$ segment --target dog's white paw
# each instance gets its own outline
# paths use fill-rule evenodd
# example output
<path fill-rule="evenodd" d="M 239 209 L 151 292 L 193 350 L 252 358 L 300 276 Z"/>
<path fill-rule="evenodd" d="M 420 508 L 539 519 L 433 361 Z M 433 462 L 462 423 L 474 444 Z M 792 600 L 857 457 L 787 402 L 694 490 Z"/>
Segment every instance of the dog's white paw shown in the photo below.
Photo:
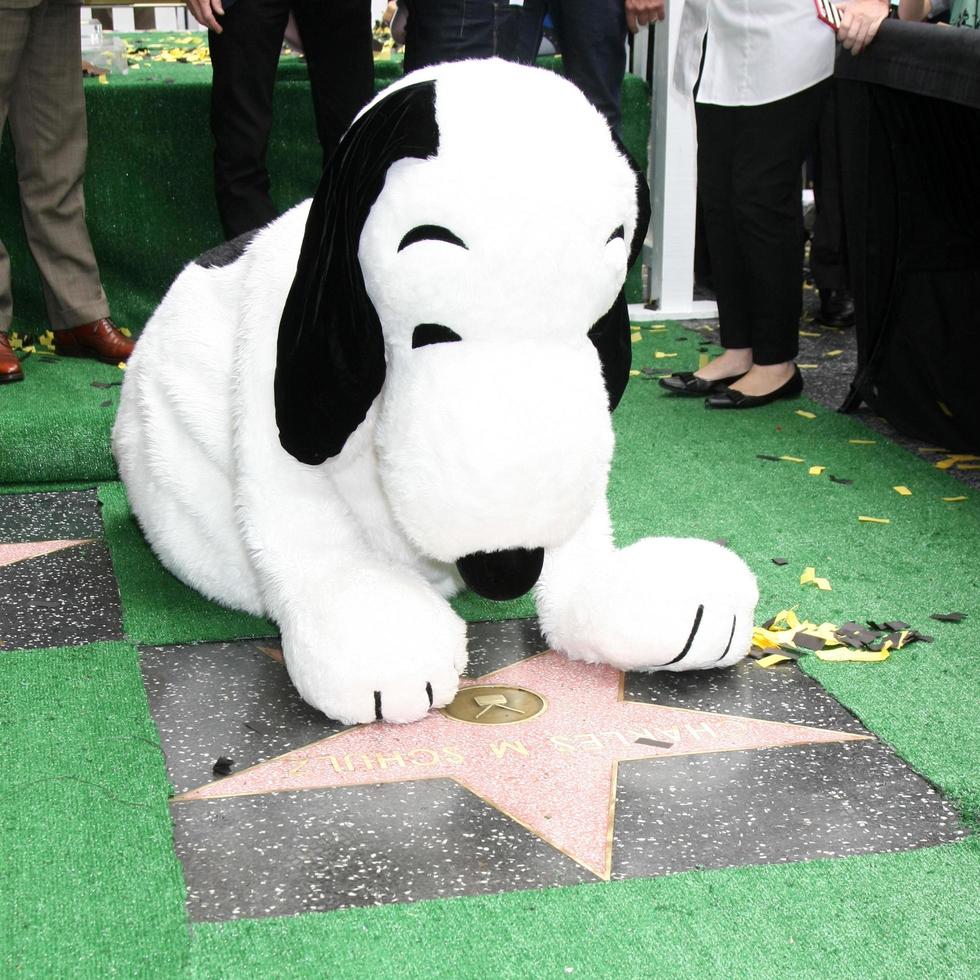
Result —
<path fill-rule="evenodd" d="M 743 658 L 749 649 L 758 594 L 755 578 L 742 559 L 722 546 L 698 539 L 646 538 L 625 549 L 610 553 L 600 564 L 583 571 L 583 579 L 571 595 L 554 596 L 545 587 L 537 597 L 542 626 L 548 641 L 574 659 L 608 663 L 621 669 L 641 671 L 701 669 L 728 666 Z"/>
<path fill-rule="evenodd" d="M 387 572 L 358 573 L 353 580 L 339 585 L 331 593 L 281 622 L 284 655 L 291 680 L 304 700 L 334 719 L 350 725 L 381 720 L 404 723 L 421 719 L 431 708 L 447 705 L 457 693 L 459 678 L 466 665 L 466 626 L 444 600 L 419 581 Z"/>

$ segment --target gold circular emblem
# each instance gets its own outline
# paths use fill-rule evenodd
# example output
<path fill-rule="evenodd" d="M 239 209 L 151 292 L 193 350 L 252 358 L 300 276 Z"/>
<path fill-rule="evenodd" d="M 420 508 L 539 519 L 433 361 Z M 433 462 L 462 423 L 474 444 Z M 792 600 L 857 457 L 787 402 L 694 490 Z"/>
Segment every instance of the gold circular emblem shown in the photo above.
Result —
<path fill-rule="evenodd" d="M 478 685 L 461 688 L 452 702 L 441 710 L 447 717 L 468 723 L 498 725 L 519 723 L 538 716 L 546 710 L 547 705 L 545 699 L 532 691 L 523 688 L 499 685 Z"/>

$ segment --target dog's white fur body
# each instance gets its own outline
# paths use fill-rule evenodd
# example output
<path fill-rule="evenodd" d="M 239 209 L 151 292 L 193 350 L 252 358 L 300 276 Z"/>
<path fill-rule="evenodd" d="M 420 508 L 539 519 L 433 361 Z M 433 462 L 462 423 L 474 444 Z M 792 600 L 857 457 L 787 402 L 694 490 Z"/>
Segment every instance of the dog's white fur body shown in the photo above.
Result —
<path fill-rule="evenodd" d="M 216 601 L 270 617 L 280 626 L 288 673 L 305 700 L 343 722 L 371 721 L 381 703 L 385 720 L 410 721 L 453 698 L 466 661 L 465 626 L 445 600 L 463 585 L 453 562 L 472 552 L 544 547 L 544 568 L 535 591 L 542 628 L 551 643 L 572 657 L 632 669 L 688 669 L 733 664 L 748 651 L 757 592 L 753 576 L 732 552 L 704 541 L 648 538 L 620 551 L 614 550 L 605 495 L 614 440 L 598 354 L 587 334 L 621 289 L 636 213 L 634 177 L 599 116 L 569 84 L 549 73 L 495 62 L 465 62 L 415 74 L 436 80 L 437 156 L 395 162 L 362 230 L 358 254 L 367 292 L 383 327 L 386 367 L 383 389 L 338 455 L 315 467 L 295 460 L 279 443 L 274 392 L 278 326 L 296 268 L 310 202 L 299 205 L 258 233 L 241 258 L 219 269 L 190 265 L 180 274 L 144 331 L 126 373 L 113 445 L 134 513 L 163 564 L 184 581 Z M 420 323 L 445 323 L 463 339 L 412 349 L 413 329 Z M 444 225 L 467 245 L 427 240 L 398 249 L 405 232 L 419 225 Z"/>

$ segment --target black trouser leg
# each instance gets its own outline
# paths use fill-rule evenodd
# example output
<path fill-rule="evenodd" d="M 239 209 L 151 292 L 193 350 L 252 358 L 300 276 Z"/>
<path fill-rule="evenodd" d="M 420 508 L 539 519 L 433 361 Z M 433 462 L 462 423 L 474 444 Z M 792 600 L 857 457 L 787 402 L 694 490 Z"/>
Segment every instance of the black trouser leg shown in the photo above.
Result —
<path fill-rule="evenodd" d="M 270 179 L 266 164 L 266 155 L 272 120 L 273 93 L 279 56 L 290 7 L 290 0 L 238 0 L 221 19 L 223 33 L 208 32 L 213 72 L 211 103 L 211 127 L 215 142 L 214 161 L 215 191 L 219 214 L 226 238 L 230 239 L 266 224 L 278 216 L 270 196 Z"/>
<path fill-rule="evenodd" d="M 550 0 L 549 7 L 559 38 L 566 77 L 581 89 L 589 100 L 606 118 L 611 128 L 618 129 L 621 117 L 620 102 L 622 83 L 626 67 L 626 44 L 627 30 L 625 8 L 622 0 Z"/>
<path fill-rule="evenodd" d="M 736 232 L 731 162 L 737 129 L 737 116 L 730 108 L 698 103 L 696 107 L 697 133 L 698 194 L 702 208 L 704 228 L 718 307 L 721 344 L 727 349 L 751 348 L 752 332 L 745 286 L 745 273 Z"/>
<path fill-rule="evenodd" d="M 754 364 L 775 364 L 793 360 L 798 352 L 798 330 L 802 303 L 801 280 L 803 235 L 801 197 L 801 167 L 816 130 L 829 84 L 824 82 L 794 95 L 765 105 L 742 107 L 698 106 L 699 164 L 706 166 L 710 174 L 702 188 L 709 245 L 718 298 L 723 346 L 752 348 Z M 726 169 L 728 174 L 729 207 L 723 203 Z"/>
<path fill-rule="evenodd" d="M 325 166 L 356 113 L 372 98 L 374 73 L 370 0 L 330 0 L 326 3 L 316 0 L 292 0 L 292 7 L 302 40 L 309 71 L 318 137 L 322 147 Z"/>
<path fill-rule="evenodd" d="M 834 290 L 847 288 L 849 282 L 843 224 L 843 210 L 840 189 L 840 171 L 837 127 L 836 88 L 832 85 L 820 119 L 814 159 L 815 165 L 813 178 L 816 216 L 811 244 L 810 266 L 817 289 Z"/>

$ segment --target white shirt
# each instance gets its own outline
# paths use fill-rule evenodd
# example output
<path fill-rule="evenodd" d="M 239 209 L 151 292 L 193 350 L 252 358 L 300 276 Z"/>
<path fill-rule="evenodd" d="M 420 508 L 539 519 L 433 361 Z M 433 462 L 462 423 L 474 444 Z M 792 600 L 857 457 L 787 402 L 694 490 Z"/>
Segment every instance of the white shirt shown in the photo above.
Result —
<path fill-rule="evenodd" d="M 685 0 L 679 31 L 674 81 L 683 91 L 690 92 L 696 79 L 705 29 L 708 36 L 704 67 L 698 94 L 698 102 L 728 106 L 747 106 L 768 103 L 796 94 L 833 74 L 836 45 L 835 31 L 817 18 L 815 0 Z"/>

